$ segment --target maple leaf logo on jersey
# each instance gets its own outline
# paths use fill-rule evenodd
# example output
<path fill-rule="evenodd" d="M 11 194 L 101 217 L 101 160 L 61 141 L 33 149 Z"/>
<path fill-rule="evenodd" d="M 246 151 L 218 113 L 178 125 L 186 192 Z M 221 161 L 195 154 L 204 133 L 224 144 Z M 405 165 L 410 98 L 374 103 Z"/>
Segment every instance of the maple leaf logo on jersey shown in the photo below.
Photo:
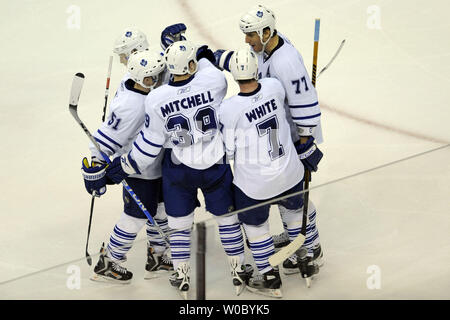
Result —
<path fill-rule="evenodd" d="M 145 67 L 146 66 L 148 62 L 144 59 L 142 59 L 140 63 L 140 65 L 144 66 Z"/>
<path fill-rule="evenodd" d="M 263 12 L 261 11 L 257 11 L 256 16 L 257 14 L 257 17 L 261 18 L 263 16 Z"/>
<path fill-rule="evenodd" d="M 131 37 L 132 36 L 132 32 L 131 31 L 127 31 L 125 34 L 126 37 Z"/>

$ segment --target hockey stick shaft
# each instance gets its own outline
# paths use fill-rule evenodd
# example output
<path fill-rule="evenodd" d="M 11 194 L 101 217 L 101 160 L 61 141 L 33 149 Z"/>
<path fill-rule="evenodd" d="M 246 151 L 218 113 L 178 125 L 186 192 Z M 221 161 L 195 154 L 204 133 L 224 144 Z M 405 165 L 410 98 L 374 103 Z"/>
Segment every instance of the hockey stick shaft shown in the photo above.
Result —
<path fill-rule="evenodd" d="M 317 79 L 325 70 L 329 69 L 328 68 L 336 58 L 341 50 L 343 46 L 344 45 L 346 40 L 344 39 L 341 43 L 338 49 L 332 58 L 325 67 L 323 67 L 317 75 Z"/>
<path fill-rule="evenodd" d="M 110 80 L 112 68 L 113 56 L 110 56 L 109 61 L 108 71 L 107 76 L 106 86 L 105 93 L 105 101 L 103 109 L 103 114 L 102 119 L 103 123 L 105 121 L 107 104 L 109 93 Z"/>
<path fill-rule="evenodd" d="M 73 82 L 72 87 L 69 105 L 69 110 L 73 117 L 81 127 L 90 140 L 94 145 L 96 149 L 100 152 L 105 161 L 110 165 L 111 162 L 107 155 L 101 151 L 99 144 L 97 142 L 84 124 L 79 117 L 77 111 L 78 102 L 81 91 L 82 86 L 84 79 L 84 75 L 81 73 L 77 73 L 74 78 Z M 156 223 L 148 211 L 135 193 L 125 180 L 123 180 L 122 184 L 125 189 L 130 195 L 142 211 L 146 216 L 150 222 L 156 229 L 166 242 L 169 243 L 169 241 L 167 237 L 162 230 Z"/>
<path fill-rule="evenodd" d="M 96 196 L 94 190 L 94 194 L 93 192 L 92 196 L 90 210 L 90 215 L 89 220 L 87 237 L 86 244 L 85 254 L 88 265 L 90 265 L 92 264 L 92 260 L 90 255 L 88 252 L 88 247 L 90 234 L 92 218 L 94 206 L 94 201 Z"/>
<path fill-rule="evenodd" d="M 288 245 L 276 253 L 272 255 L 269 259 L 269 263 L 274 267 L 276 267 L 293 254 L 301 247 L 306 239 L 306 228 L 308 216 L 309 188 L 310 172 L 308 169 L 305 169 L 304 178 L 304 190 L 308 190 L 304 194 L 303 208 L 302 227 L 299 235 Z M 320 30 L 320 19 L 315 20 L 314 44 L 313 55 L 312 78 L 312 83 L 315 88 L 316 82 L 316 75 L 318 55 L 319 32 Z"/>
<path fill-rule="evenodd" d="M 96 198 L 95 191 L 92 195 L 90 210 L 90 214 L 88 227 L 88 231 L 86 245 L 86 251 L 85 253 L 87 261 L 88 264 L 91 265 L 92 261 L 91 257 L 88 251 L 89 240 L 91 227 L 93 213 L 95 198 Z M 105 95 L 105 101 L 103 109 L 102 120 L 103 123 L 105 120 L 107 103 L 109 94 L 109 89 L 110 81 L 112 66 L 113 56 L 110 56 L 109 61 L 106 84 Z"/>

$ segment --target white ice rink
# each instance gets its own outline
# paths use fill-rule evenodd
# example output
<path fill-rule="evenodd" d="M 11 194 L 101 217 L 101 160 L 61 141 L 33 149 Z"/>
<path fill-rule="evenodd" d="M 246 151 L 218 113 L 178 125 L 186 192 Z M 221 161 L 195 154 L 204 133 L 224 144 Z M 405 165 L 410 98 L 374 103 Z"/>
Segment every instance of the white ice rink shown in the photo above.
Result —
<path fill-rule="evenodd" d="M 167 276 L 153 280 L 143 280 L 146 256 L 144 231 L 130 253 L 125 266 L 134 273 L 133 283 L 127 286 L 94 283 L 88 279 L 93 269 L 84 260 L 90 200 L 84 188 L 80 170 L 82 157 L 88 155 L 88 140 L 68 112 L 69 90 L 75 72 L 83 72 L 86 78 L 79 105 L 79 115 L 93 132 L 101 122 L 107 66 L 114 39 L 127 26 L 136 26 L 146 33 L 153 48 L 158 48 L 161 29 L 172 23 L 183 22 L 188 26 L 187 37 L 212 49 L 245 47 L 244 38 L 238 27 L 239 16 L 254 4 L 266 3 L 277 15 L 277 29 L 288 37 L 302 53 L 307 69 L 311 70 L 315 18 L 320 18 L 319 70 L 329 61 L 344 38 L 347 43 L 330 68 L 320 76 L 317 82 L 325 141 L 320 147 L 325 155 L 312 182 L 310 196 L 318 210 L 317 222 L 326 263 L 309 290 L 298 275 L 282 276 L 284 299 L 450 299 L 450 147 L 414 156 L 450 144 L 450 41 L 449 2 L 445 0 L 421 1 L 344 0 L 222 1 L 193 0 L 99 1 L 19 1 L 2 1 L 0 16 L 0 37 L 1 41 L 0 130 L 2 154 L 0 161 L 1 194 L 0 209 L 0 299 L 144 299 L 179 300 L 179 295 L 169 285 Z M 215 221 L 209 220 L 206 274 L 206 299 L 271 299 L 247 292 L 236 298 L 228 272 L 228 262 L 217 238 Z M 121 187 L 110 186 L 105 196 L 96 200 L 89 249 L 95 264 L 101 243 L 106 241 L 122 210 Z M 125 70 L 114 57 L 110 93 L 112 97 Z M 272 231 L 277 234 L 282 228 L 276 211 L 271 212 Z M 230 95 L 237 93 L 237 86 L 228 74 Z M 211 217 L 201 208 L 196 220 L 207 220 Z M 407 157 L 411 158 L 371 171 L 354 175 Z M 77 289 L 77 274 L 81 282 Z"/>

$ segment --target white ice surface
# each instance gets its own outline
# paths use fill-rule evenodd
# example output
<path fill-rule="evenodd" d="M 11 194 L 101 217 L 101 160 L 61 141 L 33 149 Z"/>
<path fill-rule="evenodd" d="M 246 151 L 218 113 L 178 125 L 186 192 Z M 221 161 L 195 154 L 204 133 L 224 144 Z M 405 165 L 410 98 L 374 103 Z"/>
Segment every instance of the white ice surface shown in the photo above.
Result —
<path fill-rule="evenodd" d="M 68 112 L 69 89 L 75 72 L 84 72 L 86 79 L 79 105 L 79 115 L 92 131 L 99 125 L 102 113 L 107 65 L 113 41 L 119 32 L 127 26 L 134 25 L 146 32 L 152 47 L 158 48 L 160 31 L 168 24 L 183 22 L 188 26 L 187 36 L 192 40 L 209 44 L 212 49 L 245 47 L 244 38 L 238 27 L 239 15 L 257 1 L 215 1 L 197 0 L 134 1 L 130 4 L 120 1 L 20 1 L 2 2 L 0 16 L 0 38 L 2 42 L 0 101 L 0 132 L 3 154 L 0 161 L 1 192 L 0 211 L 0 299 L 180 299 L 165 277 L 149 281 L 143 279 L 145 260 L 144 231 L 130 253 L 126 265 L 135 275 L 133 283 L 127 286 L 93 283 L 89 278 L 91 271 L 84 259 L 90 199 L 84 188 L 80 172 L 81 157 L 88 155 L 88 140 Z M 347 1 L 313 0 L 259 1 L 269 4 L 277 16 L 277 28 L 291 40 L 302 53 L 307 69 L 311 69 L 314 19 L 321 18 L 319 53 L 319 70 L 327 63 L 343 38 L 347 41 L 336 61 L 318 80 L 317 87 L 321 104 L 325 142 L 320 146 L 325 155 L 318 172 L 313 177 L 312 187 L 448 144 L 450 140 L 450 78 L 449 5 L 447 1 Z M 446 148 L 380 169 L 323 186 L 310 192 L 318 211 L 317 223 L 325 256 L 325 264 L 312 287 L 307 290 L 299 276 L 282 276 L 284 299 L 450 299 L 450 149 Z M 208 299 L 266 299 L 248 292 L 236 298 L 229 278 L 227 262 L 218 240 L 214 221 L 209 221 L 206 278 Z M 107 195 L 96 200 L 89 249 L 95 264 L 101 242 L 106 241 L 122 210 L 121 187 L 109 187 Z M 68 266 L 80 267 L 81 288 L 72 290 L 67 287 Z M 369 290 L 366 283 L 371 275 L 366 271 L 375 264 L 381 272 L 381 289 Z M 73 3 L 80 8 L 80 29 L 69 29 L 67 10 Z M 125 70 L 115 56 L 112 74 L 110 95 L 114 94 L 118 83 Z M 380 8 L 380 29 L 369 29 L 366 22 L 372 14 L 367 11 L 372 4 Z M 282 229 L 275 208 L 271 213 L 271 227 L 274 234 Z M 197 209 L 197 221 L 211 218 L 203 209 Z M 228 75 L 230 95 L 237 93 L 237 86 Z M 30 276 L 26 275 L 48 269 Z"/>

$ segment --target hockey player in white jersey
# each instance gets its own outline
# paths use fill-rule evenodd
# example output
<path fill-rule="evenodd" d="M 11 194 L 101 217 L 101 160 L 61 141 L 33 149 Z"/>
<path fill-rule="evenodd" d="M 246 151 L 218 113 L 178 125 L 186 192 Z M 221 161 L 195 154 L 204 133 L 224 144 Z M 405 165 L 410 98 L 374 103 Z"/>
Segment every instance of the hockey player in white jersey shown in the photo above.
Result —
<path fill-rule="evenodd" d="M 114 51 L 121 55 L 121 61 L 127 65 L 129 71 L 121 82 L 116 94 L 110 105 L 110 112 L 108 118 L 95 133 L 94 136 L 103 153 L 109 157 L 120 155 L 131 150 L 131 144 L 140 132 L 145 120 L 144 101 L 149 91 L 167 81 L 167 74 L 164 61 L 159 53 L 147 51 L 147 42 L 142 33 L 136 30 L 127 29 L 116 43 Z M 122 283 L 129 283 L 133 274 L 125 268 L 119 265 L 126 260 L 126 254 L 132 246 L 137 234 L 145 224 L 148 238 L 146 271 L 145 278 L 149 279 L 161 272 L 173 270 L 168 246 L 131 197 L 126 190 L 123 190 L 124 211 L 112 231 L 109 242 L 105 249 L 102 245 L 100 259 L 94 269 L 93 280 L 107 280 Z M 168 224 L 162 200 L 161 163 L 161 156 L 155 163 L 139 174 L 132 175 L 127 178 L 127 183 L 135 192 L 158 224 L 163 230 L 168 231 Z M 85 178 L 89 179 L 105 172 L 106 165 L 102 156 L 91 143 L 92 164 L 84 157 L 82 167 Z M 94 188 L 98 197 L 105 192 L 106 188 L 95 188 L 89 187 L 97 181 L 87 181 L 86 186 L 90 194 Z"/>
<path fill-rule="evenodd" d="M 261 5 L 257 5 L 240 17 L 239 26 L 245 37 L 245 41 L 258 56 L 258 75 L 259 79 L 270 77 L 278 79 L 282 84 L 286 93 L 286 97 L 284 105 L 290 126 L 292 139 L 303 164 L 310 172 L 317 171 L 317 165 L 323 155 L 314 142 L 322 143 L 322 131 L 320 121 L 321 112 L 316 91 L 305 68 L 302 57 L 288 39 L 277 31 L 275 25 L 275 15 L 271 10 Z M 307 248 L 309 257 L 319 265 L 323 264 L 323 255 L 316 223 L 316 209 L 310 199 L 308 206 L 308 219 L 306 239 L 303 246 Z M 218 50 L 215 54 L 217 63 L 222 68 L 229 69 L 229 61 L 233 51 Z M 275 242 L 287 244 L 285 240 L 292 241 L 293 239 L 289 234 L 286 226 L 284 209 L 279 207 L 286 233 L 274 237 Z M 284 273 L 290 274 L 299 272 L 295 255 L 283 264 Z"/>
<path fill-rule="evenodd" d="M 302 191 L 303 167 L 299 159 L 291 137 L 289 124 L 287 120 L 284 107 L 285 92 L 283 87 L 277 79 L 266 78 L 258 81 L 258 65 L 255 53 L 247 49 L 234 52 L 230 58 L 229 68 L 240 89 L 240 93 L 223 101 L 219 114 L 227 155 L 234 160 L 234 190 L 236 210 L 243 209 L 271 199 Z M 281 288 L 281 280 L 278 269 L 269 264 L 268 259 L 274 252 L 274 243 L 269 231 L 268 221 L 270 204 L 239 213 L 239 219 L 243 225 L 259 274 L 250 279 L 247 288 L 251 291 L 274 297 L 282 297 Z M 285 215 L 284 219 L 290 236 L 294 238 L 300 233 L 302 222 L 302 194 L 275 202 L 284 209 Z"/>
<path fill-rule="evenodd" d="M 186 299 L 190 284 L 190 269 L 189 265 L 190 255 L 191 231 L 194 219 L 197 191 L 201 189 L 205 199 L 206 210 L 210 212 L 216 217 L 219 227 L 219 232 L 223 247 L 228 256 L 232 270 L 232 280 L 238 294 L 242 291 L 248 276 L 252 273 L 251 266 L 244 265 L 244 245 L 240 224 L 237 216 L 221 217 L 233 209 L 232 174 L 230 166 L 223 161 L 225 155 L 218 117 L 219 107 L 226 93 L 227 83 L 224 74 L 213 65 L 214 55 L 206 46 L 196 47 L 191 41 L 178 41 L 169 46 L 165 53 L 166 65 L 173 78 L 169 83 L 150 92 L 146 100 L 146 112 L 149 120 L 143 129 L 143 134 L 138 136 L 130 152 L 119 159 L 115 159 L 107 169 L 106 175 L 115 182 L 119 182 L 130 174 L 141 171 L 156 161 L 162 147 L 166 148 L 163 163 L 163 191 L 170 228 L 178 231 L 170 234 L 171 251 L 175 272 L 170 278 L 170 282 Z"/>

